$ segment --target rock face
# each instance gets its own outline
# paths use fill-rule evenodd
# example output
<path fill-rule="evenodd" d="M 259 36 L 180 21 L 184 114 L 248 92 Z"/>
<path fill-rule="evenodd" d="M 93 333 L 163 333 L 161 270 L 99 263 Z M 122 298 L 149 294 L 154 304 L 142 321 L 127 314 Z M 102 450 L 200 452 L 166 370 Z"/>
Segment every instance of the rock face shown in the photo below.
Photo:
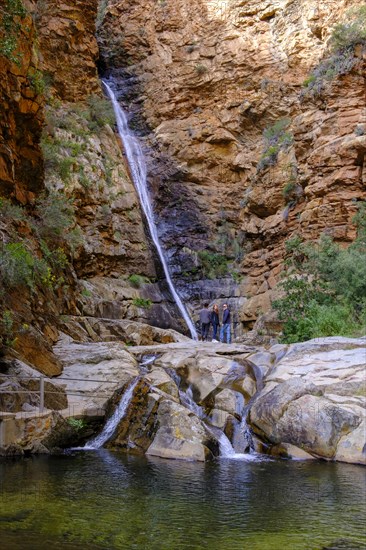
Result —
<path fill-rule="evenodd" d="M 250 411 L 250 423 L 255 433 L 271 443 L 282 447 L 284 455 L 297 456 L 293 449 L 286 453 L 287 445 L 294 446 L 316 457 L 366 464 L 365 384 L 366 350 L 366 341 L 336 338 L 317 340 L 290 346 L 285 356 L 279 361 L 266 379 L 265 387 L 257 397 Z"/>
<path fill-rule="evenodd" d="M 35 37 L 35 30 L 31 16 L 27 14 L 22 20 L 21 31 L 16 34 L 16 51 L 8 58 L 0 54 L 0 100 L 2 108 L 0 114 L 0 175 L 1 195 L 14 197 L 24 205 L 28 202 L 43 189 L 43 159 L 39 144 L 44 117 L 43 112 L 44 99 L 35 85 L 34 77 L 38 70 L 38 60 L 33 48 L 33 44 Z M 0 26 L 2 23 L 2 14 L 0 14 Z M 3 31 L 1 27 L 0 32 L 1 40 Z"/>
<path fill-rule="evenodd" d="M 339 242 L 348 243 L 355 237 L 351 220 L 355 211 L 355 201 L 365 198 L 364 177 L 365 142 L 364 131 L 364 87 L 365 65 L 364 52 L 356 48 L 357 62 L 347 75 L 334 79 L 319 96 L 305 95 L 302 83 L 324 55 L 333 26 L 345 18 L 347 9 L 363 4 L 360 0 L 324 1 L 259 1 L 219 3 L 184 0 L 169 3 L 146 0 L 116 1 L 108 5 L 98 38 L 103 61 L 131 112 L 133 126 L 145 141 L 160 230 L 174 272 L 191 301 L 196 298 L 193 288 L 183 282 L 208 275 L 201 267 L 197 252 L 203 249 L 226 257 L 232 269 L 244 277 L 241 286 L 231 294 L 250 297 L 240 308 L 240 320 L 249 328 L 260 313 L 269 309 L 271 294 L 282 266 L 285 239 L 298 232 L 307 239 L 316 239 L 326 228 Z M 288 120 L 288 131 L 293 137 L 292 144 L 280 153 L 272 166 L 258 167 L 265 147 L 262 132 L 286 116 Z M 201 287 L 210 299 L 211 284 L 209 280 Z M 214 268 L 213 278 L 221 276 Z"/>
<path fill-rule="evenodd" d="M 32 9 L 38 32 L 38 42 L 41 53 L 41 69 L 47 73 L 52 93 L 66 101 L 80 101 L 92 94 L 101 93 L 97 74 L 96 62 L 98 57 L 98 48 L 95 37 L 95 24 L 97 13 L 98 2 L 94 0 L 78 0 L 74 2 L 66 1 L 61 3 L 55 0 L 50 0 L 46 2 L 35 2 Z"/>

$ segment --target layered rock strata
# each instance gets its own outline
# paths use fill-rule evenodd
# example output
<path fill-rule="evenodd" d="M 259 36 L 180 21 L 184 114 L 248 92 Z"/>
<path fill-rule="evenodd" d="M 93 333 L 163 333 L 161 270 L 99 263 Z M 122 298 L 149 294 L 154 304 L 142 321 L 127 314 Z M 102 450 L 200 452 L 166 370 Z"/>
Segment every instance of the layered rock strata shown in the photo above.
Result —
<path fill-rule="evenodd" d="M 303 82 L 325 53 L 332 28 L 347 17 L 347 9 L 363 5 L 360 1 L 279 1 L 234 3 L 185 0 L 172 3 L 145 0 L 122 2 L 115 0 L 108 5 L 103 23 L 99 30 L 99 40 L 104 65 L 119 87 L 121 96 L 132 111 L 132 123 L 146 145 L 160 231 L 175 274 L 185 292 L 194 300 L 197 296 L 184 281 L 206 278 L 196 254 L 202 249 L 226 257 L 230 270 L 244 278 L 237 292 L 250 299 L 240 307 L 241 321 L 249 327 L 260 313 L 269 309 L 272 292 L 282 267 L 285 240 L 296 232 L 313 241 L 326 229 L 338 242 L 349 243 L 355 236 L 351 221 L 358 201 L 365 198 L 364 175 L 365 142 L 364 133 L 365 99 L 364 94 L 365 62 L 362 48 L 355 49 L 356 63 L 347 75 L 334 78 L 318 97 L 305 96 Z M 288 131 L 293 138 L 291 146 L 281 152 L 273 165 L 260 167 L 264 151 L 263 131 L 284 118 L 288 118 Z M 202 296 L 212 294 L 209 280 L 200 286 Z"/>

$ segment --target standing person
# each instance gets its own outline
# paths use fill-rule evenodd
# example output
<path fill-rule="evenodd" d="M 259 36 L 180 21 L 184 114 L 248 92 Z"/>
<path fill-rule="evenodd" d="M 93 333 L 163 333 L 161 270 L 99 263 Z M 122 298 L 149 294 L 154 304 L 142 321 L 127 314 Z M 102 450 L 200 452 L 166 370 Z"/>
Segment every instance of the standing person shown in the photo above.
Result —
<path fill-rule="evenodd" d="M 230 330 L 231 320 L 231 316 L 230 311 L 227 304 L 223 304 L 223 312 L 222 325 L 220 333 L 220 341 L 224 343 L 225 333 L 226 335 L 226 343 L 229 344 L 231 343 L 231 335 Z"/>
<path fill-rule="evenodd" d="M 214 304 L 211 314 L 211 321 L 213 328 L 213 333 L 212 342 L 218 342 L 217 337 L 218 326 L 219 327 L 220 327 L 219 318 L 219 309 L 217 305 L 218 304 Z"/>
<path fill-rule="evenodd" d="M 207 340 L 210 324 L 210 312 L 208 308 L 208 303 L 205 303 L 203 308 L 200 312 L 201 335 L 203 341 Z"/>

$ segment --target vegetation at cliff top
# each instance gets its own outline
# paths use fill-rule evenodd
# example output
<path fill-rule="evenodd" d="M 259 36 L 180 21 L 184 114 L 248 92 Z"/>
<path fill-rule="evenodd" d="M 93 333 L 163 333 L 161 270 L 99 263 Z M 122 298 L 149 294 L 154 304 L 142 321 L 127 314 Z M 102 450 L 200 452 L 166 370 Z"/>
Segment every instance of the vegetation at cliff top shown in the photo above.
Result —
<path fill-rule="evenodd" d="M 281 284 L 284 295 L 272 304 L 283 324 L 283 342 L 288 343 L 302 341 L 318 337 L 338 335 L 353 336 L 365 333 L 366 329 L 366 203 L 362 203 L 354 219 L 357 229 L 357 239 L 347 248 L 342 248 L 333 241 L 331 237 L 323 235 L 317 243 L 303 243 L 301 238 L 297 236 L 286 242 L 288 257 Z"/>
<path fill-rule="evenodd" d="M 0 55 L 2 55 L 14 63 L 19 63 L 19 55 L 15 53 L 18 47 L 18 43 L 21 33 L 21 25 L 20 20 L 24 19 L 27 13 L 22 0 L 5 0 L 3 6 L 0 6 Z"/>
<path fill-rule="evenodd" d="M 362 6 L 351 9 L 347 13 L 347 21 L 336 25 L 333 29 L 329 43 L 328 55 L 314 69 L 303 83 L 304 88 L 300 97 L 311 96 L 315 97 L 321 94 L 327 82 L 332 81 L 335 77 L 347 74 L 352 68 L 356 61 L 354 54 L 354 49 L 357 44 L 366 44 L 366 6 Z"/>

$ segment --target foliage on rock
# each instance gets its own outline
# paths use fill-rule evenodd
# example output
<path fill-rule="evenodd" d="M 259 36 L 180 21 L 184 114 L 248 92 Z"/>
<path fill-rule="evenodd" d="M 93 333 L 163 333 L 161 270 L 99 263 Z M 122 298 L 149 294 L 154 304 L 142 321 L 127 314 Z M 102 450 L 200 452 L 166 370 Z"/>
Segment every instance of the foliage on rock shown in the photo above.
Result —
<path fill-rule="evenodd" d="M 273 165 L 277 162 L 279 152 L 290 147 L 293 142 L 293 138 L 292 133 L 287 130 L 287 129 L 291 122 L 289 118 L 284 118 L 277 121 L 272 125 L 266 128 L 263 133 L 263 137 L 265 146 L 257 167 L 257 171 L 261 171 Z"/>
<path fill-rule="evenodd" d="M 22 31 L 21 21 L 26 17 L 27 13 L 22 0 L 5 0 L 4 5 L 0 7 L 0 55 L 2 55 L 12 62 L 19 63 L 19 54 L 17 54 L 18 42 Z"/>
<path fill-rule="evenodd" d="M 297 236 L 286 242 L 288 256 L 281 286 L 284 293 L 283 297 L 273 302 L 273 307 L 278 313 L 279 318 L 283 321 L 283 341 L 287 343 L 306 340 L 317 337 L 339 335 L 351 336 L 365 332 L 366 326 L 366 204 L 362 203 L 354 219 L 358 231 L 356 240 L 346 249 L 340 247 L 328 236 L 324 234 L 317 243 L 305 243 Z"/>
<path fill-rule="evenodd" d="M 356 45 L 366 43 L 366 6 L 360 6 L 360 7 L 349 10 L 347 14 L 347 21 L 337 24 L 334 28 L 332 32 L 329 45 L 328 54 L 313 70 L 303 83 L 303 89 L 301 97 L 310 96 L 315 97 L 320 95 L 323 91 L 326 85 L 337 77 L 347 74 L 352 69 L 356 62 L 354 51 Z"/>

